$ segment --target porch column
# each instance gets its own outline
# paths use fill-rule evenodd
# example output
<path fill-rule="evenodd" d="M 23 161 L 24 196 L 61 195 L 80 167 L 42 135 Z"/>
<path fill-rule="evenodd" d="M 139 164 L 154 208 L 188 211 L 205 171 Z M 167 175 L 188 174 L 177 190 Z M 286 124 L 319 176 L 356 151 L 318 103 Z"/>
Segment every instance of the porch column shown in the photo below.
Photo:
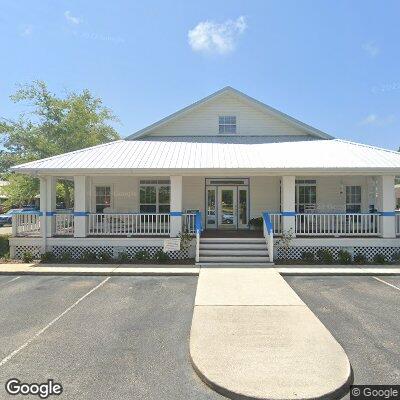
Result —
<path fill-rule="evenodd" d="M 40 182 L 40 213 L 41 211 L 40 218 L 40 230 L 41 236 L 44 240 L 47 236 L 47 220 L 46 216 L 47 208 L 47 178 L 45 177 L 41 177 L 39 178 Z"/>
<path fill-rule="evenodd" d="M 170 237 L 177 237 L 182 229 L 182 176 L 170 176 L 171 188 L 170 211 Z"/>
<path fill-rule="evenodd" d="M 41 234 L 42 238 L 54 236 L 55 232 L 55 222 L 56 200 L 56 185 L 57 179 L 54 177 L 40 177 L 40 206 L 41 216 L 40 218 Z"/>
<path fill-rule="evenodd" d="M 85 176 L 74 176 L 74 237 L 86 237 L 88 230 L 88 220 L 89 204 L 90 192 L 89 177 Z"/>
<path fill-rule="evenodd" d="M 282 231 L 286 233 L 289 231 L 291 232 L 292 236 L 295 236 L 296 231 L 295 230 L 295 176 L 282 176 L 281 185 L 281 197 L 282 219 Z"/>
<path fill-rule="evenodd" d="M 396 238 L 395 219 L 395 207 L 396 203 L 395 196 L 395 176 L 379 176 L 379 193 L 378 210 L 381 214 L 382 224 L 381 222 L 382 237 L 387 238 Z"/>

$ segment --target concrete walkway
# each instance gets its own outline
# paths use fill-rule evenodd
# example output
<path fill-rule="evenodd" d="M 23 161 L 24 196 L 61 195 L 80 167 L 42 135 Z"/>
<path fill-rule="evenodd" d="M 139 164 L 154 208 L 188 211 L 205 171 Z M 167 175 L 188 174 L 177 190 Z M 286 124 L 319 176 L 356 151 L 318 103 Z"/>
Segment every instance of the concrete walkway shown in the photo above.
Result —
<path fill-rule="evenodd" d="M 202 268 L 200 272 L 194 310 L 190 339 L 190 354 L 194 368 L 198 374 L 210 387 L 224 395 L 234 399 L 304 399 L 337 398 L 347 390 L 351 377 L 350 363 L 343 349 L 324 326 L 276 271 L 263 268 L 220 268 Z"/>
<path fill-rule="evenodd" d="M 17 263 L 15 264 L 0 264 L 0 275 L 71 275 L 94 276 L 129 276 L 176 275 L 184 276 L 189 275 L 198 275 L 200 268 L 189 265 L 177 265 L 165 266 L 145 264 L 144 265 L 120 264 L 36 264 Z"/>

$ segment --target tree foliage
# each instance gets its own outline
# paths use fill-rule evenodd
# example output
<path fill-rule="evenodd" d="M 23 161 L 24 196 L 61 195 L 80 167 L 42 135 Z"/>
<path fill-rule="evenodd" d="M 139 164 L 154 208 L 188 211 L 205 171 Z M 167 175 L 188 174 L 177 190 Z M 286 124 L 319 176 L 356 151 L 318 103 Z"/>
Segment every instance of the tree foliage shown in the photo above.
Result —
<path fill-rule="evenodd" d="M 20 205 L 30 202 L 38 192 L 38 184 L 36 179 L 29 177 L 11 177 L 9 170 L 10 166 L 56 155 L 96 145 L 118 139 L 119 135 L 110 123 L 118 121 L 111 110 L 103 105 L 102 100 L 93 96 L 88 90 L 84 90 L 80 93 L 70 92 L 61 98 L 50 92 L 46 84 L 42 81 L 36 81 L 31 84 L 22 86 L 10 97 L 13 102 L 25 104 L 31 109 L 28 113 L 22 113 L 17 120 L 9 120 L 4 118 L 0 119 L 0 140 L 4 149 L 0 151 L 0 173 L 11 183 L 3 191 L 9 196 L 8 205 Z M 64 191 L 64 195 L 69 198 L 71 194 L 70 185 L 62 182 L 63 187 L 59 192 Z"/>

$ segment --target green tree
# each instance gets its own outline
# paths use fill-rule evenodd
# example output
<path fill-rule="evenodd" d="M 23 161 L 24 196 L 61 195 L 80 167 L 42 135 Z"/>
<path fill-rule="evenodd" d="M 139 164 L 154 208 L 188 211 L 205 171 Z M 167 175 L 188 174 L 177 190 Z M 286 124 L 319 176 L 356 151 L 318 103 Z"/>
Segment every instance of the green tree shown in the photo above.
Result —
<path fill-rule="evenodd" d="M 9 98 L 15 103 L 20 103 L 28 106 L 30 110 L 26 113 L 22 113 L 17 120 L 0 119 L 0 141 L 3 148 L 0 152 L 0 173 L 11 183 L 2 190 L 8 197 L 7 206 L 29 204 L 39 192 L 39 185 L 37 179 L 27 176 L 9 173 L 10 166 L 84 148 L 119 139 L 119 135 L 110 123 L 118 121 L 110 109 L 104 106 L 101 99 L 94 97 L 88 90 L 84 90 L 80 93 L 70 92 L 61 98 L 50 92 L 46 84 L 42 81 L 36 81 L 31 84 L 22 86 Z M 60 181 L 58 188 L 58 195 L 63 196 L 65 203 L 69 207 L 72 196 L 72 184 L 67 181 Z"/>

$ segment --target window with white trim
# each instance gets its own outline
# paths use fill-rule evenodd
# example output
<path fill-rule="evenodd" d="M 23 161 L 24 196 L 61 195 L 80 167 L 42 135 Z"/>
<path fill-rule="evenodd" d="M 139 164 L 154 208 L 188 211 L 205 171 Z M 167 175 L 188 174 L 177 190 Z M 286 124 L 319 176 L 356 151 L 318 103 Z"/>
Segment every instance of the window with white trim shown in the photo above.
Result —
<path fill-rule="evenodd" d="M 236 116 L 219 116 L 219 133 L 222 134 L 233 134 L 237 133 Z"/>
<path fill-rule="evenodd" d="M 346 186 L 346 213 L 360 213 L 361 211 L 361 186 Z"/>
<path fill-rule="evenodd" d="M 309 179 L 307 180 L 296 180 L 296 213 L 306 213 L 315 212 L 316 208 L 316 180 Z"/>
<path fill-rule="evenodd" d="M 170 213 L 170 180 L 140 180 L 140 213 Z"/>
<path fill-rule="evenodd" d="M 103 213 L 104 209 L 110 207 L 111 205 L 111 187 L 109 186 L 96 186 L 95 191 L 96 213 Z"/>

